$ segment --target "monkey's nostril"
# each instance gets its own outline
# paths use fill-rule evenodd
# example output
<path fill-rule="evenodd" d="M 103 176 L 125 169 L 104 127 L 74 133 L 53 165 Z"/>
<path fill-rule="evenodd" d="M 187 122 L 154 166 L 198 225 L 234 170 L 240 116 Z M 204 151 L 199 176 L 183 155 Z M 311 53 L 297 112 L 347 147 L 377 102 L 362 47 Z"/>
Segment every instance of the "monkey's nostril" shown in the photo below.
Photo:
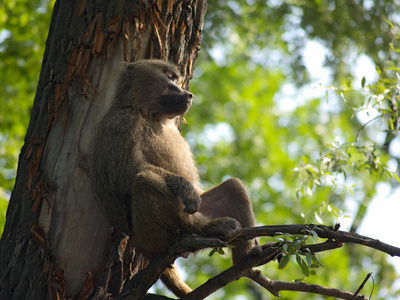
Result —
<path fill-rule="evenodd" d="M 188 92 L 188 96 L 191 100 L 194 96 L 192 93 Z"/>

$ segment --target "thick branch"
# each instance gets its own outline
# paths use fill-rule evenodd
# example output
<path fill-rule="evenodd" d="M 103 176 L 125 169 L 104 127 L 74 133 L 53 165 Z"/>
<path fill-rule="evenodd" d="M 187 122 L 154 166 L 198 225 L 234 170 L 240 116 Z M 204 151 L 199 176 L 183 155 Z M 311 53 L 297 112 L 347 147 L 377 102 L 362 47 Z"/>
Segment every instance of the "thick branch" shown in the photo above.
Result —
<path fill-rule="evenodd" d="M 344 299 L 367 299 L 362 296 L 339 290 L 311 284 L 277 281 L 270 280 L 259 272 L 252 269 L 253 267 L 266 264 L 273 260 L 281 253 L 281 243 L 264 246 L 262 250 L 254 251 L 251 256 L 207 281 L 182 299 L 202 299 L 231 282 L 235 281 L 244 276 L 253 280 L 277 297 L 279 296 L 279 291 L 286 290 L 312 293 Z M 306 225 L 284 225 L 280 226 L 263 226 L 244 229 L 235 239 L 235 241 L 247 240 L 262 236 L 274 236 L 286 233 L 293 234 L 310 234 L 311 230 L 316 232 L 320 238 L 327 238 L 327 242 L 311 245 L 306 245 L 302 247 L 314 253 L 342 247 L 342 243 L 355 243 L 370 247 L 392 255 L 400 256 L 400 249 L 370 238 L 353 233 L 338 231 L 338 224 L 335 228 L 326 226 Z M 185 235 L 178 240 L 174 242 L 166 253 L 159 255 L 152 260 L 146 269 L 137 274 L 125 287 L 123 293 L 114 299 L 136 299 L 144 296 L 150 299 L 162 299 L 155 295 L 146 295 L 147 290 L 154 284 L 166 267 L 172 264 L 176 258 L 187 252 L 194 252 L 204 248 L 225 247 L 226 243 L 214 238 L 200 237 Z"/>
<path fill-rule="evenodd" d="M 275 256 L 281 252 L 280 247 L 276 248 L 275 245 L 271 245 L 266 248 L 258 255 L 251 256 L 244 260 L 240 263 L 231 267 L 214 277 L 210 279 L 205 283 L 186 296 L 182 298 L 186 300 L 197 299 L 203 299 L 212 293 L 231 282 L 237 280 L 243 276 L 247 275 L 249 269 L 256 266 L 263 264 L 272 260 Z"/>
<path fill-rule="evenodd" d="M 187 300 L 198 299 L 202 299 L 231 282 L 235 281 L 244 276 L 254 281 L 263 287 L 276 297 L 279 297 L 279 291 L 294 291 L 311 293 L 335 297 L 341 299 L 351 299 L 366 300 L 365 296 L 355 296 L 355 294 L 337 289 L 324 287 L 319 285 L 300 283 L 295 282 L 273 281 L 262 275 L 260 271 L 256 271 L 251 268 L 259 265 L 266 264 L 274 259 L 281 251 L 278 243 L 276 243 L 264 248 L 261 254 L 256 255 L 249 257 L 240 264 L 235 265 L 214 277 L 210 279 L 205 283 L 183 298 L 181 298 Z M 312 248 L 315 252 L 333 249 L 339 246 L 335 243 L 321 243 L 323 244 L 310 245 L 315 247 L 306 246 L 305 248 Z"/>

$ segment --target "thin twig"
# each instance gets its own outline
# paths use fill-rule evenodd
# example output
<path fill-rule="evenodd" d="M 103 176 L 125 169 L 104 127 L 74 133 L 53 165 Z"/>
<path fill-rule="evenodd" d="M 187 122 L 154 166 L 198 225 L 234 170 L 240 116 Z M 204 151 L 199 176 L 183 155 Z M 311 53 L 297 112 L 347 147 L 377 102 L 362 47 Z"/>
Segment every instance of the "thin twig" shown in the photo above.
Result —
<path fill-rule="evenodd" d="M 274 225 L 270 226 L 261 226 L 244 229 L 237 238 L 237 240 L 246 240 L 261 236 L 272 236 L 281 235 L 285 233 L 294 234 L 308 234 L 312 230 L 316 232 L 320 238 L 325 238 L 339 242 L 358 244 L 372 248 L 388 254 L 392 256 L 400 256 L 400 248 L 389 245 L 378 240 L 357 234 L 343 231 L 335 231 L 332 226 L 316 225 L 294 224 L 296 225 L 282 225 L 278 226 Z"/>
<path fill-rule="evenodd" d="M 356 142 L 358 142 L 360 137 L 361 131 L 369 124 L 379 118 L 382 118 L 383 116 L 384 115 L 380 115 L 378 116 L 377 116 L 367 122 L 361 126 L 358 130 L 356 138 Z"/>
<path fill-rule="evenodd" d="M 372 272 L 370 273 L 368 273 L 366 277 L 361 284 L 355 293 L 353 298 L 352 299 L 352 300 L 355 299 L 355 298 L 364 287 L 369 278 L 372 276 Z"/>

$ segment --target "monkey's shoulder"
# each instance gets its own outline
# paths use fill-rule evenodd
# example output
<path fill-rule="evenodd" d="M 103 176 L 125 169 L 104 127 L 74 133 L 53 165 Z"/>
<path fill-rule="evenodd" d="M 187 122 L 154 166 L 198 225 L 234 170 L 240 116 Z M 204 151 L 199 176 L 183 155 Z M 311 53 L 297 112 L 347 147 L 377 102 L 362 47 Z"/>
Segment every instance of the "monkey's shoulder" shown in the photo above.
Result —
<path fill-rule="evenodd" d="M 106 142 L 108 139 L 110 143 L 121 143 L 125 144 L 135 137 L 140 137 L 142 130 L 140 125 L 140 121 L 137 115 L 133 114 L 128 111 L 118 110 L 110 111 L 102 120 L 99 125 L 97 136 L 99 140 Z"/>

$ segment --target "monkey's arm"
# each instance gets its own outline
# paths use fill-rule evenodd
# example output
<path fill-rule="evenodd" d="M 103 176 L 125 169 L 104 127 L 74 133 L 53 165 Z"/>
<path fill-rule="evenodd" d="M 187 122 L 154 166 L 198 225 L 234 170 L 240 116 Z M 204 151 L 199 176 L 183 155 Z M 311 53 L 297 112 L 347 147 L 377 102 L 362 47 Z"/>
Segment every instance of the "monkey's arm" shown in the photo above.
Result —
<path fill-rule="evenodd" d="M 148 171 L 153 172 L 159 175 L 164 179 L 165 183 L 170 190 L 177 196 L 182 200 L 185 207 L 184 212 L 191 214 L 195 213 L 198 209 L 200 207 L 201 201 L 199 194 L 191 183 L 184 177 L 166 170 L 162 168 L 152 165 L 148 165 L 144 171 L 144 172 Z"/>
<path fill-rule="evenodd" d="M 198 209 L 201 203 L 201 199 L 191 183 L 183 177 L 170 173 L 166 173 L 164 177 L 167 185 L 171 190 L 174 194 L 181 198 L 185 207 L 184 212 L 191 214 L 195 213 Z"/>

